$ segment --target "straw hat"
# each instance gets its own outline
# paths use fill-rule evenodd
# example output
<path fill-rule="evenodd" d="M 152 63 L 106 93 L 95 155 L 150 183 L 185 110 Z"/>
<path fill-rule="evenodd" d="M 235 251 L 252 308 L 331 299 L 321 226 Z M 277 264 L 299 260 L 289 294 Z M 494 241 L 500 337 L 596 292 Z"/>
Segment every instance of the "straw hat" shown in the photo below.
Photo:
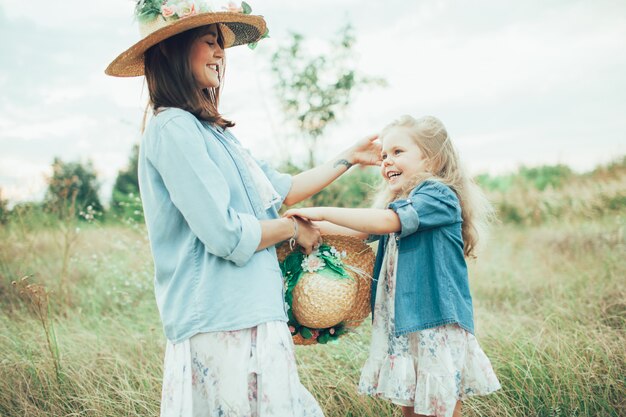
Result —
<path fill-rule="evenodd" d="M 338 253 L 348 278 L 338 279 L 332 275 L 335 273 L 327 268 L 320 272 L 303 272 L 291 292 L 292 297 L 290 323 L 292 327 L 303 326 L 319 334 L 325 332 L 329 329 L 340 328 L 344 332 L 358 327 L 370 313 L 370 307 L 371 275 L 375 258 L 373 250 L 361 240 L 350 236 L 332 235 L 325 235 L 323 239 L 323 244 L 328 246 Z M 277 250 L 278 259 L 282 266 L 285 271 L 285 259 L 297 249 L 291 250 L 288 244 L 284 242 Z M 307 338 L 298 332 L 292 335 L 295 344 L 305 345 L 318 343 L 316 336 Z M 291 322 L 294 317 L 297 323 Z"/>
<path fill-rule="evenodd" d="M 149 48 L 170 37 L 188 30 L 207 25 L 219 23 L 223 35 L 225 48 L 256 42 L 264 36 L 267 31 L 266 22 L 262 16 L 250 14 L 251 10 L 247 3 L 242 2 L 242 7 L 236 7 L 232 3 L 223 11 L 215 11 L 202 0 L 138 0 L 135 12 L 139 25 L 141 39 L 113 60 L 106 69 L 105 73 L 112 76 L 127 77 L 144 75 L 144 54 Z"/>

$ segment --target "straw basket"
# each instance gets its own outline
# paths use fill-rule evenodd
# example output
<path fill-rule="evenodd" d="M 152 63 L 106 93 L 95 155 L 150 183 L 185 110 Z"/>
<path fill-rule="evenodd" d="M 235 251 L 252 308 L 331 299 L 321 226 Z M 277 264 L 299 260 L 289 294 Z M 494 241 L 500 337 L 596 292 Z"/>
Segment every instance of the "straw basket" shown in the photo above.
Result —
<path fill-rule="evenodd" d="M 371 248 L 360 239 L 348 236 L 330 235 L 323 237 L 323 244 L 335 249 L 339 253 L 343 253 L 341 260 L 345 274 L 350 277 L 341 279 L 339 275 L 327 267 L 315 272 L 302 272 L 292 292 L 290 323 L 295 344 L 304 345 L 323 343 L 359 326 L 370 313 L 370 293 L 371 277 L 375 256 Z M 286 242 L 277 249 L 278 259 L 284 267 L 284 261 L 293 252 Z"/>

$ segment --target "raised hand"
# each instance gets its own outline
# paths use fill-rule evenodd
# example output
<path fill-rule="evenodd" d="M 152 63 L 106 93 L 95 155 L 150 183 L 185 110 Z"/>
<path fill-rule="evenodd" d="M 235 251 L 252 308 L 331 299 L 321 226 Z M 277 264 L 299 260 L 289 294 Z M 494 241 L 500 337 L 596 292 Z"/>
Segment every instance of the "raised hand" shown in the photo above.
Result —
<path fill-rule="evenodd" d="M 353 164 L 370 165 L 380 165 L 382 161 L 381 154 L 382 149 L 380 144 L 377 140 L 378 138 L 378 134 L 373 134 L 362 139 L 356 142 L 350 149 L 352 157 L 351 159 Z"/>

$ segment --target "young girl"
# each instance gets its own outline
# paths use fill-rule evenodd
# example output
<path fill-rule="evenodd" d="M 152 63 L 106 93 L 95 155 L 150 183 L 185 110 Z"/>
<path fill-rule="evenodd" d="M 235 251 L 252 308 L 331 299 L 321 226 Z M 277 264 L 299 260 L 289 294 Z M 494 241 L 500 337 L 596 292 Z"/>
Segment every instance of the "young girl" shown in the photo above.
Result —
<path fill-rule="evenodd" d="M 161 416 L 235 416 L 284 417 L 323 416 L 320 407 L 298 379 L 291 335 L 288 329 L 283 296 L 283 284 L 274 245 L 285 240 L 300 244 L 308 254 L 319 239 L 319 230 L 308 221 L 280 218 L 278 210 L 283 202 L 294 204 L 318 192 L 354 164 L 378 164 L 380 148 L 375 142 L 376 136 L 364 139 L 323 165 L 293 177 L 279 173 L 253 158 L 229 131 L 234 124 L 218 112 L 219 93 L 224 72 L 224 48 L 258 41 L 267 30 L 263 17 L 233 11 L 213 13 L 203 5 L 189 0 L 140 0 L 136 8 L 142 39 L 115 59 L 105 72 L 116 77 L 145 75 L 153 114 L 142 139 L 139 160 L 139 185 L 155 268 L 155 294 L 167 340 L 161 408 Z"/>
<path fill-rule="evenodd" d="M 401 406 L 404 416 L 460 416 L 461 401 L 469 396 L 487 394 L 501 388 L 490 363 L 474 337 L 473 310 L 465 258 L 474 256 L 481 224 L 491 210 L 479 189 L 461 168 L 457 154 L 443 124 L 432 116 L 416 120 L 409 116 L 404 116 L 382 130 L 382 175 L 386 184 L 379 198 L 382 208 L 352 209 L 324 207 L 287 210 L 286 216 L 299 216 L 320 223 L 323 233 L 345 233 L 363 237 L 376 234 L 380 237 L 372 287 L 373 323 L 370 353 L 360 378 L 359 392 L 387 399 Z"/>

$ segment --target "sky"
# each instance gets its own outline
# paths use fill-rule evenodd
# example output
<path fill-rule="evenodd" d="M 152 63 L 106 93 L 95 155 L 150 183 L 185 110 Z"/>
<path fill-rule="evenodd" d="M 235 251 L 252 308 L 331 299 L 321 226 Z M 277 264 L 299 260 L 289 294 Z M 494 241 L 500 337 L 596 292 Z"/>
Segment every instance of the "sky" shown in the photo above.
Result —
<path fill-rule="evenodd" d="M 312 53 L 325 53 L 341 27 L 350 21 L 356 31 L 356 65 L 361 73 L 386 79 L 388 86 L 358 91 L 338 122 L 326 130 L 319 153 L 321 159 L 329 158 L 363 136 L 376 132 L 401 115 L 435 115 L 444 122 L 471 173 L 507 174 L 523 166 L 562 163 L 582 172 L 626 155 L 626 2 L 622 0 L 529 0 L 525 1 L 493 0 L 317 0 L 313 2 L 278 0 L 249 0 L 253 13 L 265 16 L 271 37 L 260 42 L 254 51 L 244 47 L 228 49 L 226 84 L 221 99 L 221 113 L 237 123 L 233 132 L 255 156 L 279 164 L 287 145 L 295 157 L 302 151 L 292 139 L 293 130 L 280 111 L 270 67 L 270 56 L 279 46 L 288 44 L 292 32 L 301 33 Z M 100 180 L 102 200 L 108 201 L 117 172 L 126 166 L 132 145 L 139 142 L 141 121 L 147 98 L 142 78 L 113 78 L 103 73 L 110 60 L 140 39 L 132 16 L 134 0 L 115 0 L 87 2 L 83 0 L 45 1 L 0 0 L 0 186 L 2 198 L 14 202 L 42 199 L 54 156 L 67 161 L 92 161 Z"/>

